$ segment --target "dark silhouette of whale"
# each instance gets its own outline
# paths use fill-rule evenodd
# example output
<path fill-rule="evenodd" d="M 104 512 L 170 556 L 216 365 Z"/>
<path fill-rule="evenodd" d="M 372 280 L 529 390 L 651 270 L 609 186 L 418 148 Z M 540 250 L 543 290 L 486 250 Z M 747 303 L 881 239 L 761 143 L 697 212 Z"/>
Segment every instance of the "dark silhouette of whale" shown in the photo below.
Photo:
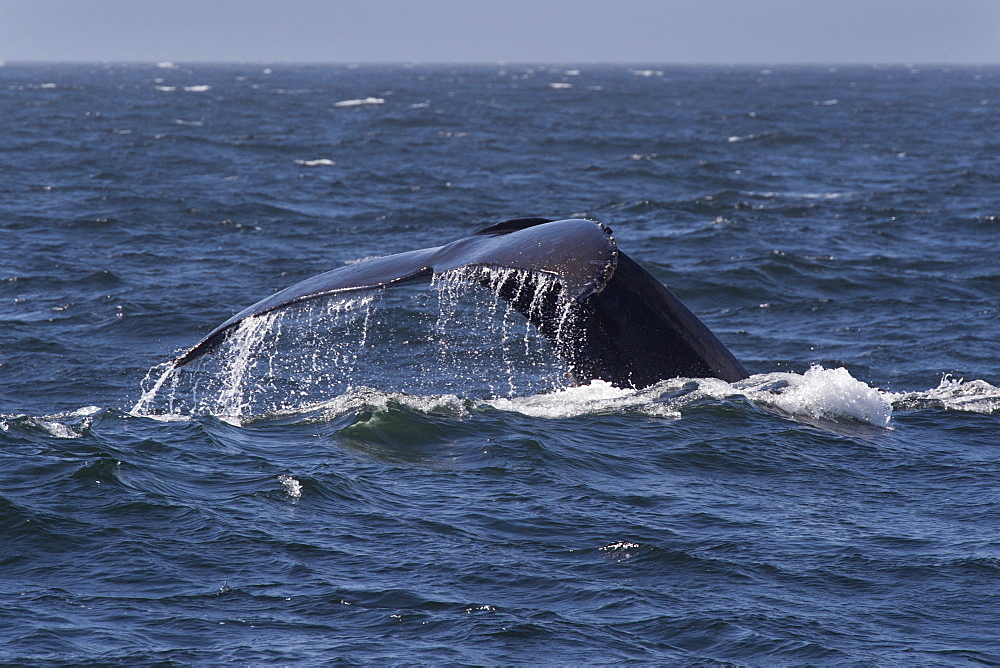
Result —
<path fill-rule="evenodd" d="M 462 268 L 470 280 L 489 285 L 552 342 L 558 355 L 567 362 L 576 383 L 586 383 L 599 378 L 619 387 L 645 388 L 661 380 L 678 377 L 715 377 L 731 382 L 749 377 L 747 370 L 706 326 L 653 276 L 619 249 L 610 229 L 591 220 L 575 219 L 555 221 L 539 218 L 519 218 L 494 225 L 446 245 L 382 257 L 335 269 L 284 289 L 231 317 L 172 363 L 178 368 L 217 348 L 239 322 L 296 303 L 357 290 L 391 287 Z M 514 270 L 500 276 L 509 276 L 497 284 L 497 270 Z"/>

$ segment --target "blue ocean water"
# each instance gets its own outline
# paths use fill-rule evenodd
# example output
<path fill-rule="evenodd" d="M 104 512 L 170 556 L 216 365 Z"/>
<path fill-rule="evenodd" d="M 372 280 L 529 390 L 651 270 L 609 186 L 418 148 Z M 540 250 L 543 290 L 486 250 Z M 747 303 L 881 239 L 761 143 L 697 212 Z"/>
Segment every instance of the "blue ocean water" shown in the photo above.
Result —
<path fill-rule="evenodd" d="M 993 67 L 406 67 L 161 65 L 7 65 L 0 69 L 0 227 L 5 244 L 0 272 L 0 660 L 6 663 L 200 662 L 367 663 L 975 664 L 1000 662 L 1000 346 L 997 335 L 1000 282 L 1000 69 Z M 438 281 L 433 287 L 327 303 L 269 324 L 254 358 L 236 344 L 190 377 L 155 388 L 165 363 L 240 309 L 300 279 L 365 258 L 442 244 L 503 219 L 525 216 L 591 217 L 613 228 L 619 246 L 671 288 L 749 368 L 750 380 L 674 379 L 638 392 L 601 384 L 572 388 L 540 337 L 488 297 Z"/>

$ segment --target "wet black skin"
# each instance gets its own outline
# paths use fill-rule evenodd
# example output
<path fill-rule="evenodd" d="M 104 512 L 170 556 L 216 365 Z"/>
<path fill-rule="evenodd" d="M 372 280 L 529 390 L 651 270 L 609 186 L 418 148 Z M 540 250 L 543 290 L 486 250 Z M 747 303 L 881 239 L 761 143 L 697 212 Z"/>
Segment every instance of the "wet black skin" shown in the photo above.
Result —
<path fill-rule="evenodd" d="M 592 221 L 579 219 L 556 221 L 538 218 L 521 218 L 500 223 L 443 246 L 407 252 L 342 267 L 298 283 L 247 308 L 223 323 L 173 363 L 179 367 L 215 350 L 240 321 L 296 303 L 352 291 L 395 286 L 415 281 L 429 281 L 434 274 L 464 268 L 470 281 L 489 282 L 496 272 L 476 270 L 517 269 L 520 275 L 494 287 L 498 296 L 527 318 L 555 345 L 556 352 L 567 362 L 577 383 L 600 379 L 619 387 L 645 388 L 661 380 L 678 377 L 715 377 L 731 382 L 747 378 L 749 373 L 721 342 L 691 311 L 651 274 L 618 249 L 610 229 Z M 523 271 L 552 277 L 556 280 L 523 280 Z"/>

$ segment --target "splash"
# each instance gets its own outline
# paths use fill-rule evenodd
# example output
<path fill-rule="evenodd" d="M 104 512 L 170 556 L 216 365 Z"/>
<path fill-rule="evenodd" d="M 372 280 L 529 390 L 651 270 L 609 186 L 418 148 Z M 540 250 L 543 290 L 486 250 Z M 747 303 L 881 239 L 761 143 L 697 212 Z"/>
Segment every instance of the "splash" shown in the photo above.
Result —
<path fill-rule="evenodd" d="M 207 414 L 234 421 L 261 412 L 272 412 L 298 404 L 300 397 L 309 397 L 313 387 L 328 387 L 331 392 L 342 392 L 350 388 L 351 379 L 358 364 L 358 352 L 365 347 L 369 332 L 371 310 L 377 295 L 368 294 L 328 300 L 324 302 L 315 301 L 245 319 L 238 324 L 215 353 L 194 364 L 179 368 L 169 362 L 152 367 L 142 385 L 143 391 L 131 414 L 161 416 Z"/>
<path fill-rule="evenodd" d="M 173 374 L 174 366 L 172 362 L 166 362 L 154 366 L 147 373 L 140 385 L 142 393 L 139 399 L 129 412 L 135 415 L 152 415 L 154 412 L 152 407 L 162 387 Z"/>
<path fill-rule="evenodd" d="M 296 502 L 302 497 L 302 485 L 300 481 L 291 476 L 282 474 L 277 477 L 286 495 Z"/>

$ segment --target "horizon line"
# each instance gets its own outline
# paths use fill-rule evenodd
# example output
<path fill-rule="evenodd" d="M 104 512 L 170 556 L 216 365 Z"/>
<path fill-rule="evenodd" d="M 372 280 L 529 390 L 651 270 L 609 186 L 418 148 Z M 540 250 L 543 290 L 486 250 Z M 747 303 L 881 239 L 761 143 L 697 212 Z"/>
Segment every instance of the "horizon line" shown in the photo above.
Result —
<path fill-rule="evenodd" d="M 29 59 L 21 60 L 0 58 L 0 67 L 32 65 L 147 65 L 170 69 L 165 63 L 175 66 L 210 65 L 234 65 L 267 66 L 283 65 L 306 66 L 334 66 L 357 67 L 371 66 L 394 67 L 482 66 L 575 67 L 591 66 L 606 67 L 700 67 L 711 66 L 734 67 L 900 67 L 971 67 L 1000 66 L 1000 61 L 818 61 L 658 61 L 545 61 L 519 60 L 515 61 L 467 60 L 416 61 L 336 60 L 233 60 L 135 59 Z"/>

